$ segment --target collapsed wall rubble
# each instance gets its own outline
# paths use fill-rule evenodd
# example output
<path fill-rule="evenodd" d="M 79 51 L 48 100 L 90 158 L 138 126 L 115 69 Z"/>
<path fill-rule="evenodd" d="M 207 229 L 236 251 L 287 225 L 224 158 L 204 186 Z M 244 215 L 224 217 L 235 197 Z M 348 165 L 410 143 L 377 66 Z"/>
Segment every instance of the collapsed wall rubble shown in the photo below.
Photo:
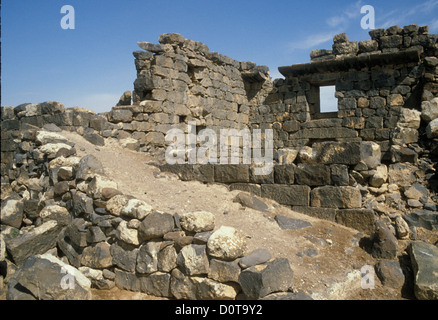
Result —
<path fill-rule="evenodd" d="M 14 132 L 17 148 L 14 152 L 14 166 L 9 169 L 10 183 L 2 183 L 2 213 L 1 217 L 2 263 L 7 260 L 8 271 L 18 268 L 9 280 L 7 299 L 91 299 L 91 288 L 110 289 L 115 286 L 121 289 L 142 292 L 159 297 L 183 299 L 235 299 L 240 292 L 253 299 L 263 298 L 273 292 L 286 291 L 291 287 L 293 273 L 287 259 L 272 259 L 266 250 L 247 252 L 246 237 L 242 232 L 232 227 L 216 226 L 213 214 L 205 211 L 187 212 L 181 215 L 160 212 L 145 202 L 124 194 L 119 190 L 116 182 L 108 178 L 101 163 L 92 155 L 77 157 L 74 145 L 60 134 L 25 124 L 21 130 Z M 263 280 L 258 284 L 251 280 L 259 278 Z"/>
<path fill-rule="evenodd" d="M 208 49 L 204 44 L 187 39 L 177 34 L 163 34 L 158 44 L 138 43 L 143 50 L 134 52 L 137 75 L 133 92 L 126 92 L 108 114 L 99 114 L 80 108 L 65 109 L 61 103 L 52 101 L 1 108 L 2 245 L 15 263 L 33 272 L 38 264 L 67 270 L 65 263 L 85 274 L 92 281 L 80 280 L 84 287 L 76 297 L 88 298 L 90 286 L 102 288 L 118 287 L 160 296 L 191 299 L 235 298 L 240 290 L 254 299 L 267 294 L 264 287 L 244 288 L 251 277 L 273 277 L 267 270 L 284 270 L 286 279 L 293 276 L 287 261 L 274 260 L 254 269 L 237 266 L 237 258 L 216 257 L 208 244 L 207 236 L 214 228 L 214 223 L 208 222 L 207 231 L 196 231 L 185 226 L 174 216 L 157 212 L 147 204 L 119 193 L 116 183 L 108 180 L 92 156 L 81 159 L 76 156 L 73 146 L 63 138 L 39 129 L 76 131 L 93 144 L 104 145 L 107 139 L 116 139 L 127 149 L 159 154 L 160 170 L 176 173 L 181 179 L 227 184 L 231 190 L 241 190 L 274 200 L 299 212 L 352 227 L 374 237 L 373 256 L 384 259 L 396 259 L 397 241 L 411 241 L 410 254 L 415 261 L 422 236 L 417 230 L 436 231 L 438 224 L 437 206 L 438 112 L 438 52 L 437 35 L 428 34 L 428 28 L 412 25 L 404 28 L 394 27 L 370 31 L 372 40 L 353 42 L 344 34 L 335 36 L 332 50 L 318 50 L 311 52 L 311 63 L 278 68 L 285 78 L 271 81 L 268 68 L 249 62 L 239 62 Z M 197 133 L 203 129 L 272 129 L 274 133 L 274 168 L 268 175 L 256 175 L 254 164 L 163 164 L 163 153 L 168 144 L 164 135 L 173 127 L 187 133 L 187 123 L 194 121 Z M 326 113 L 320 110 L 319 87 L 334 85 L 338 102 L 338 112 Z M 11 283 L 10 297 L 41 298 L 23 271 L 18 273 L 24 280 Z M 148 217 L 156 222 L 158 227 L 167 226 L 166 232 L 146 231 L 143 223 Z M 223 279 L 215 275 L 214 269 L 226 270 L 229 277 Z M 431 298 L 426 289 L 419 288 L 417 297 Z M 46 251 L 61 255 L 60 261 L 47 258 Z M 274 290 L 287 291 L 287 282 Z M 425 273 L 418 265 L 415 272 Z"/>

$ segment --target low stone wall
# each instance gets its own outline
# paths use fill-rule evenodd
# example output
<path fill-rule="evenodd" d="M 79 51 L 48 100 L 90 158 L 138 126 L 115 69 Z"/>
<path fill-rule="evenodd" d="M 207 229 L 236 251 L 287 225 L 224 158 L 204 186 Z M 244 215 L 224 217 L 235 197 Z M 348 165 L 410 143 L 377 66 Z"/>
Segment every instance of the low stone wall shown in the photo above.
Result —
<path fill-rule="evenodd" d="M 214 214 L 207 212 L 186 212 L 180 216 L 158 211 L 145 202 L 124 194 L 118 189 L 117 184 L 106 176 L 102 164 L 93 156 L 78 157 L 73 144 L 59 134 L 23 124 L 20 130 L 13 133 L 16 149 L 12 153 L 14 161 L 8 171 L 9 181 L 2 181 L 1 238 L 1 261 L 8 260 L 8 272 L 13 268 L 18 268 L 10 280 L 7 295 L 7 299 L 91 299 L 90 288 L 109 289 L 116 286 L 122 289 L 143 292 L 154 296 L 181 299 L 235 299 L 239 295 L 254 299 L 263 298 L 272 292 L 287 291 L 292 284 L 293 272 L 287 259 L 272 259 L 266 250 L 247 251 L 246 236 L 239 230 L 229 227 L 215 225 Z"/>

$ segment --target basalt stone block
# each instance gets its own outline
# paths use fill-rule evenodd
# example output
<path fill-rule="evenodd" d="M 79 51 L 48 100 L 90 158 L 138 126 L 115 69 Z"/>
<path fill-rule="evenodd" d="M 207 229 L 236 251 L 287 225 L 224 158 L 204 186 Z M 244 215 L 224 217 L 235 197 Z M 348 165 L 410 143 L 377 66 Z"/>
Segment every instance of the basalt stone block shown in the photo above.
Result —
<path fill-rule="evenodd" d="M 414 292 L 417 299 L 422 300 L 438 300 L 438 249 L 436 246 L 420 241 L 413 241 L 408 249 L 414 271 Z"/>
<path fill-rule="evenodd" d="M 295 170 L 295 183 L 301 185 L 314 186 L 331 185 L 331 180 L 330 167 L 322 164 L 316 164 L 300 163 Z"/>
<path fill-rule="evenodd" d="M 138 234 L 139 240 L 143 241 L 148 240 L 155 238 L 161 238 L 165 234 L 169 232 L 173 231 L 175 223 L 172 215 L 167 213 L 163 213 L 155 211 L 146 216 L 146 217 L 142 222 L 138 230 Z"/>
<path fill-rule="evenodd" d="M 281 204 L 286 205 L 308 206 L 310 198 L 310 187 L 302 185 L 262 185 L 261 188 L 262 189 L 261 196 L 264 197 L 269 198 Z"/>
<path fill-rule="evenodd" d="M 311 191 L 311 207 L 322 207 L 346 209 L 351 208 L 360 208 L 362 203 L 362 199 L 361 194 L 359 189 L 353 187 L 343 186 L 325 186 L 321 187 L 317 187 Z"/>
<path fill-rule="evenodd" d="M 271 261 L 266 264 L 253 266 L 243 271 L 242 272 L 239 277 L 239 283 L 245 295 L 251 299 L 257 299 L 262 298 L 273 292 L 283 291 L 287 291 L 292 284 L 293 276 L 293 272 L 287 259 L 283 258 L 278 258 Z"/>
<path fill-rule="evenodd" d="M 56 245 L 58 235 L 61 230 L 60 224 L 54 220 L 50 220 L 31 230 L 16 237 L 4 237 L 7 250 L 16 265 L 20 265 L 29 257 L 33 255 L 42 254 L 55 247 Z"/>
<path fill-rule="evenodd" d="M 379 221 L 375 224 L 376 230 L 372 250 L 372 256 L 376 258 L 389 259 L 395 259 L 397 255 L 398 247 L 398 243 L 396 238 L 391 232 L 387 226 L 383 222 Z"/>
<path fill-rule="evenodd" d="M 361 159 L 360 142 L 322 142 L 320 143 L 314 143 L 312 147 L 314 154 L 315 161 L 322 164 L 335 164 L 356 165 Z"/>
<path fill-rule="evenodd" d="M 245 164 L 237 165 L 228 164 L 226 165 L 214 165 L 214 174 L 215 182 L 224 183 L 242 183 L 249 182 L 249 165 L 243 165 Z"/>
<path fill-rule="evenodd" d="M 333 208 L 323 208 L 304 206 L 293 206 L 293 210 L 297 212 L 301 213 L 320 219 L 322 219 L 335 222 L 336 213 L 337 209 Z"/>
<path fill-rule="evenodd" d="M 295 178 L 295 174 L 296 166 L 292 164 L 286 164 L 284 165 L 278 165 L 274 166 L 274 177 L 275 183 L 280 184 L 294 184 Z"/>
<path fill-rule="evenodd" d="M 369 235 L 374 231 L 375 221 L 376 219 L 373 210 L 365 209 L 344 209 L 336 211 L 336 222 L 343 225 L 363 232 Z"/>

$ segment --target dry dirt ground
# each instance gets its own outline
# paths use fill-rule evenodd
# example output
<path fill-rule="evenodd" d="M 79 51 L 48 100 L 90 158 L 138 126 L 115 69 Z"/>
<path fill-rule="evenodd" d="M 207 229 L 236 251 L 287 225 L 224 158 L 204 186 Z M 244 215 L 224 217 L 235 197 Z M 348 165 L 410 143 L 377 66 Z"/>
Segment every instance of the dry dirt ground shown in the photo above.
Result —
<path fill-rule="evenodd" d="M 271 213 L 265 213 L 244 207 L 232 201 L 239 191 L 229 191 L 226 186 L 218 184 L 204 184 L 196 181 L 190 182 L 181 181 L 173 174 L 160 172 L 158 168 L 150 164 L 153 159 L 148 155 L 124 149 L 115 141 L 107 141 L 104 147 L 96 147 L 75 133 L 63 131 L 62 134 L 74 143 L 79 156 L 93 154 L 102 162 L 107 176 L 117 182 L 119 191 L 150 203 L 154 208 L 165 212 L 181 214 L 188 211 L 205 210 L 214 213 L 216 228 L 223 225 L 238 228 L 248 236 L 248 252 L 258 248 L 264 248 L 270 251 L 272 257 L 287 257 L 294 272 L 293 285 L 294 290 L 304 292 L 316 299 L 402 299 L 410 298 L 401 295 L 399 291 L 383 287 L 376 275 L 374 289 L 362 290 L 360 269 L 365 265 L 375 266 L 376 260 L 359 245 L 361 239 L 364 235 L 355 230 L 330 222 L 313 218 L 293 211 L 270 200 L 265 200 L 271 207 Z M 161 299 L 138 293 L 123 291 L 115 288 L 109 291 L 93 290 L 93 299 L 100 300 Z M 282 230 L 273 218 L 278 214 L 310 222 L 312 226 L 298 230 Z"/>

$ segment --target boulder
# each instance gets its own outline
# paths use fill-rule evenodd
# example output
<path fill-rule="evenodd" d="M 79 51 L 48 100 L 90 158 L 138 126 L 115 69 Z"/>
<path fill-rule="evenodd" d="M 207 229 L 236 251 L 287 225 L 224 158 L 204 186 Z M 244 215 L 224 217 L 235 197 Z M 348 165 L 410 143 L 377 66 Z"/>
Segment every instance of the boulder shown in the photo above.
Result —
<path fill-rule="evenodd" d="M 426 128 L 426 133 L 428 138 L 430 139 L 437 138 L 438 136 L 438 118 L 430 122 Z"/>
<path fill-rule="evenodd" d="M 256 265 L 265 263 L 271 259 L 271 255 L 268 250 L 264 249 L 257 249 L 240 259 L 239 264 L 239 266 L 243 269 L 245 269 Z"/>
<path fill-rule="evenodd" d="M 396 163 L 389 165 L 388 171 L 388 182 L 391 184 L 395 184 L 400 187 L 408 187 L 416 182 L 415 172 L 419 169 L 418 168 L 408 163 Z"/>
<path fill-rule="evenodd" d="M 161 242 L 149 242 L 142 245 L 139 249 L 137 256 L 137 260 L 136 271 L 143 274 L 144 273 L 149 274 L 158 271 L 158 253 L 161 246 Z"/>
<path fill-rule="evenodd" d="M 20 266 L 29 256 L 42 254 L 55 247 L 56 245 L 58 235 L 62 227 L 56 220 L 49 220 L 41 225 L 23 233 L 22 233 L 15 237 L 11 236 L 5 236 L 4 239 L 8 253 L 16 265 Z"/>
<path fill-rule="evenodd" d="M 414 273 L 414 292 L 417 299 L 422 300 L 438 300 L 438 247 L 421 241 L 413 241 L 408 248 Z"/>
<path fill-rule="evenodd" d="M 48 220 L 53 220 L 57 221 L 60 225 L 61 226 L 67 226 L 72 220 L 72 218 L 70 212 L 64 207 L 62 207 L 58 205 L 50 205 L 45 207 L 40 211 L 39 215 L 42 219 L 43 222 L 50 221 Z"/>
<path fill-rule="evenodd" d="M 365 142 L 361 142 L 360 145 L 360 160 L 366 164 L 369 170 L 370 169 L 375 169 L 381 162 L 381 150 L 380 145 L 374 142 L 371 142 L 367 141 Z"/>
<path fill-rule="evenodd" d="M 204 211 L 196 211 L 194 212 L 190 212 L 184 213 L 179 216 L 180 220 L 181 227 L 185 230 L 191 232 L 205 232 L 213 230 L 215 225 L 215 219 L 214 215 L 210 212 Z"/>
<path fill-rule="evenodd" d="M 300 163 L 295 170 L 295 183 L 301 185 L 314 186 L 331 185 L 331 180 L 330 167 L 323 164 L 318 164 Z"/>
<path fill-rule="evenodd" d="M 237 194 L 233 201 L 234 202 L 240 203 L 242 206 L 254 209 L 263 212 L 270 212 L 268 205 L 259 198 L 249 193 L 243 192 L 239 192 L 241 193 Z"/>
<path fill-rule="evenodd" d="M 235 300 L 236 297 L 239 291 L 238 286 L 236 285 L 221 283 L 211 279 L 207 278 L 196 277 L 192 277 L 191 280 L 194 286 L 196 294 L 196 299 L 201 300 Z"/>
<path fill-rule="evenodd" d="M 232 281 L 238 283 L 238 276 L 240 275 L 241 269 L 238 262 L 238 259 L 231 261 L 226 261 L 215 259 L 211 259 L 210 261 L 208 277 L 211 279 L 224 283 Z"/>
<path fill-rule="evenodd" d="M 386 165 L 378 165 L 375 170 L 375 173 L 370 177 L 369 181 L 369 185 L 376 188 L 379 188 L 387 181 L 388 177 L 388 170 Z"/>
<path fill-rule="evenodd" d="M 128 244 L 131 244 L 137 246 L 140 244 L 138 237 L 138 232 L 136 229 L 128 228 L 128 222 L 124 220 L 119 223 L 119 224 L 117 228 L 118 236 L 119 239 L 124 242 Z"/>
<path fill-rule="evenodd" d="M 23 200 L 19 200 L 12 197 L 9 197 L 1 201 L 1 224 L 7 225 L 16 228 L 20 228 L 23 220 Z"/>
<path fill-rule="evenodd" d="M 110 248 L 110 252 L 112 257 L 112 261 L 115 266 L 126 271 L 133 272 L 136 270 L 137 256 L 139 249 L 132 246 L 126 245 L 122 243 L 113 243 Z"/>
<path fill-rule="evenodd" d="M 100 199 L 102 196 L 102 189 L 107 188 L 113 188 L 117 189 L 117 183 L 108 178 L 107 177 L 96 174 L 92 179 L 88 185 L 88 188 L 87 193 L 95 199 Z"/>
<path fill-rule="evenodd" d="M 415 184 L 414 184 L 406 190 L 405 190 L 404 194 L 408 199 L 419 200 L 423 199 L 426 200 L 429 196 L 429 190 L 425 187 L 422 185 L 417 183 Z"/>
<path fill-rule="evenodd" d="M 421 105 L 421 118 L 427 123 L 428 123 L 438 118 L 438 97 L 428 101 L 423 101 Z"/>
<path fill-rule="evenodd" d="M 67 144 L 68 141 L 69 140 L 60 134 L 53 132 L 43 131 L 39 131 L 36 135 L 36 139 L 35 140 L 38 144 L 43 145 L 50 143 L 63 143 Z"/>
<path fill-rule="evenodd" d="M 206 251 L 206 245 L 195 245 L 191 244 L 183 247 L 179 253 L 177 257 L 177 264 L 181 269 L 184 273 L 190 276 L 197 275 L 208 274 L 209 270 L 209 262 Z"/>
<path fill-rule="evenodd" d="M 172 272 L 170 271 L 177 267 L 177 253 L 174 245 L 168 245 L 166 246 L 160 250 L 157 256 L 158 261 L 157 266 L 158 270 L 164 272 Z"/>
<path fill-rule="evenodd" d="M 336 212 L 335 221 L 338 223 L 365 233 L 366 234 L 370 235 L 374 232 L 375 218 L 376 220 L 373 210 L 365 209 L 337 209 Z"/>
<path fill-rule="evenodd" d="M 135 219 L 142 220 L 150 213 L 154 210 L 153 209 L 152 206 L 141 200 L 135 199 L 131 199 L 127 201 L 126 205 L 124 205 L 120 212 L 121 215 L 131 219 Z"/>
<path fill-rule="evenodd" d="M 208 254 L 213 257 L 225 260 L 234 260 L 244 255 L 247 248 L 246 238 L 242 231 L 236 229 L 232 227 L 222 226 L 209 237 L 207 244 Z"/>
<path fill-rule="evenodd" d="M 92 268 L 101 269 L 110 267 L 113 265 L 112 258 L 110 250 L 111 246 L 106 242 L 101 242 L 95 245 L 85 247 L 80 257 L 80 261 L 82 266 L 86 266 Z"/>
<path fill-rule="evenodd" d="M 92 288 L 96 288 L 100 290 L 108 290 L 112 289 L 115 285 L 114 281 L 109 279 L 104 278 L 104 272 L 101 270 L 94 269 L 86 267 L 80 267 L 79 270 L 82 274 L 90 280 Z"/>
<path fill-rule="evenodd" d="M 353 187 L 345 186 L 325 186 L 321 187 L 317 187 L 311 191 L 311 207 L 318 207 L 337 208 L 341 209 L 346 208 L 360 208 L 362 204 L 362 199 L 361 194 L 359 189 Z"/>
<path fill-rule="evenodd" d="M 37 300 L 91 300 L 91 281 L 86 277 L 77 269 L 63 262 L 50 254 L 43 254 L 45 255 L 30 256 L 16 272 L 10 282 L 7 297 L 10 300 L 15 300 L 17 296 L 17 291 L 23 291 L 31 295 L 31 297 Z"/>
<path fill-rule="evenodd" d="M 373 243 L 372 252 L 372 256 L 376 258 L 389 259 L 395 259 L 397 255 L 398 247 L 398 242 L 396 238 L 385 224 L 379 220 L 376 224 L 376 232 L 375 237 Z"/>
<path fill-rule="evenodd" d="M 282 230 L 296 230 L 312 226 L 312 224 L 307 221 L 292 218 L 280 215 L 276 215 L 275 218 L 279 226 Z"/>
<path fill-rule="evenodd" d="M 174 230 L 174 218 L 171 214 L 159 212 L 160 211 L 154 211 L 146 216 L 143 220 L 138 230 L 139 240 L 146 241 L 155 238 L 161 238 L 165 234 Z"/>
<path fill-rule="evenodd" d="M 277 154 L 278 162 L 280 165 L 291 164 L 294 162 L 298 155 L 299 150 L 297 149 L 288 148 L 278 149 Z"/>
<path fill-rule="evenodd" d="M 277 258 L 265 264 L 253 266 L 242 271 L 239 277 L 239 283 L 245 295 L 250 299 L 259 299 L 264 297 L 271 293 L 281 291 L 286 291 L 291 287 L 293 278 L 293 272 L 290 266 L 289 261 L 285 258 Z"/>
<path fill-rule="evenodd" d="M 90 154 L 83 157 L 79 162 L 78 168 L 76 172 L 76 179 L 83 180 L 87 180 L 91 179 L 97 174 L 104 174 L 104 169 L 102 163 L 94 156 Z"/>
<path fill-rule="evenodd" d="M 392 288 L 397 289 L 401 289 L 405 281 L 405 277 L 398 261 L 394 261 L 380 260 L 375 266 L 376 273 L 383 285 Z"/>

